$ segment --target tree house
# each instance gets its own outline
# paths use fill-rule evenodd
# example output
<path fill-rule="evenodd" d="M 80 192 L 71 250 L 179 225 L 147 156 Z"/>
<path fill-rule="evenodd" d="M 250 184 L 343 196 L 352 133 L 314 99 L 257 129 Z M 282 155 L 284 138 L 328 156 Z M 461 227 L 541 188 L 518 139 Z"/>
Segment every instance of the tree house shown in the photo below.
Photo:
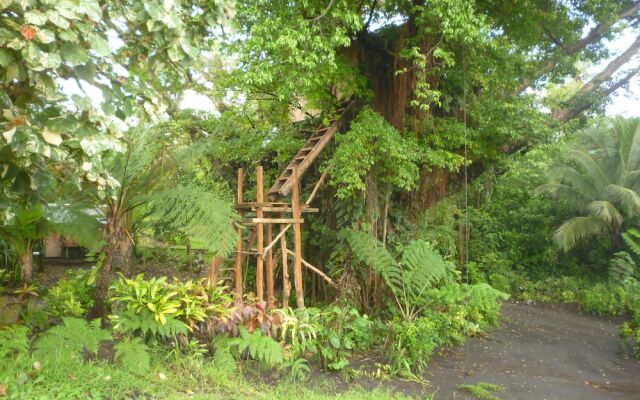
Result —
<path fill-rule="evenodd" d="M 330 121 L 328 126 L 321 125 L 315 129 L 303 146 L 280 175 L 265 197 L 262 165 L 256 168 L 256 199 L 252 203 L 244 200 L 244 170 L 239 168 L 237 178 L 237 198 L 236 209 L 242 218 L 237 229 L 236 258 L 233 274 L 235 301 L 241 301 L 244 293 L 244 278 L 243 269 L 246 257 L 256 257 L 256 294 L 259 300 L 266 301 L 268 309 L 276 304 L 274 247 L 280 249 L 282 273 L 282 307 L 288 307 L 291 288 L 290 278 L 293 276 L 297 308 L 304 308 L 304 293 L 303 280 L 304 268 L 314 272 L 334 286 L 333 280 L 303 259 L 302 236 L 303 214 L 320 211 L 309 206 L 326 179 L 327 171 L 322 174 L 305 201 L 301 203 L 300 179 L 337 132 L 351 120 L 360 107 L 358 101 L 350 101 L 337 111 L 338 116 Z M 215 282 L 220 261 L 216 259 L 212 268 L 210 279 Z M 293 229 L 293 251 L 287 245 L 286 234 L 289 229 Z M 293 269 L 289 269 L 289 255 L 293 256 Z M 290 203 L 281 201 L 291 193 Z M 248 237 L 244 237 L 245 227 L 249 232 Z"/>

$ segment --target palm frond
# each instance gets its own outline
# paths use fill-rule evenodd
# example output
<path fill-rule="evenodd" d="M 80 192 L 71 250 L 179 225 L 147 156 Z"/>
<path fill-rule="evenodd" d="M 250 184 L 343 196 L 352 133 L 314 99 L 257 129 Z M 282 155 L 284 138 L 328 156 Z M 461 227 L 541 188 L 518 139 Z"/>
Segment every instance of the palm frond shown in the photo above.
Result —
<path fill-rule="evenodd" d="M 609 230 L 610 226 L 601 220 L 591 216 L 580 216 L 572 218 L 561 225 L 555 232 L 553 239 L 557 246 L 566 252 L 573 248 L 580 240 L 607 232 Z"/>
<path fill-rule="evenodd" d="M 568 158 L 576 163 L 583 169 L 585 174 L 587 174 L 589 178 L 603 185 L 609 184 L 611 181 L 610 177 L 596 160 L 592 154 L 586 149 L 575 148 L 569 151 Z"/>
<path fill-rule="evenodd" d="M 587 206 L 587 210 L 590 215 L 604 222 L 609 223 L 614 223 L 619 225 L 623 223 L 624 218 L 618 211 L 614 205 L 608 201 L 604 200 L 600 200 L 591 202 Z"/>
<path fill-rule="evenodd" d="M 640 195 L 634 190 L 630 188 L 625 187 L 621 185 L 611 184 L 606 187 L 605 192 L 607 196 L 614 202 L 619 203 L 626 211 L 632 215 L 636 215 L 640 214 Z"/>

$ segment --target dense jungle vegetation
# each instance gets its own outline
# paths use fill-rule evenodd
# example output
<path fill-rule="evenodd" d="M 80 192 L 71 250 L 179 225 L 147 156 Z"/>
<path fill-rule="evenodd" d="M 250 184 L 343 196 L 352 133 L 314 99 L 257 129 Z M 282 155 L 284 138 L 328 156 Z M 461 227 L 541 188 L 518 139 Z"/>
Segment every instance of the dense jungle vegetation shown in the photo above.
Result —
<path fill-rule="evenodd" d="M 623 315 L 620 344 L 640 353 L 640 119 L 606 116 L 610 97 L 630 87 L 640 70 L 640 2 L 633 0 L 432 0 L 307 0 L 303 1 L 227 0 L 0 0 L 0 397 L 15 399 L 54 398 L 328 398 L 403 398 L 401 394 L 331 386 L 331 373 L 352 381 L 360 378 L 421 380 L 433 354 L 498 326 L 502 301 L 568 302 L 596 315 Z M 295 303 L 297 293 L 283 287 L 283 261 L 291 270 L 295 258 L 274 246 L 277 295 L 271 308 L 259 294 L 253 257 L 244 257 L 243 299 L 233 298 L 238 228 L 248 236 L 235 205 L 238 167 L 245 170 L 245 198 L 256 201 L 257 167 L 263 165 L 266 188 L 275 182 L 318 125 L 328 125 L 351 99 L 360 107 L 300 179 L 303 202 L 319 179 L 327 179 L 310 205 L 320 211 L 303 215 L 302 246 L 305 259 L 323 274 L 304 269 L 304 308 L 283 307 L 283 288 Z M 37 256 L 53 233 L 83 245 L 90 267 L 73 267 L 63 274 Z M 329 377 L 317 387 L 301 383 L 313 374 Z M 370 357 L 368 370 L 353 366 L 363 356 Z M 292 244 L 294 231 L 282 237 Z"/>

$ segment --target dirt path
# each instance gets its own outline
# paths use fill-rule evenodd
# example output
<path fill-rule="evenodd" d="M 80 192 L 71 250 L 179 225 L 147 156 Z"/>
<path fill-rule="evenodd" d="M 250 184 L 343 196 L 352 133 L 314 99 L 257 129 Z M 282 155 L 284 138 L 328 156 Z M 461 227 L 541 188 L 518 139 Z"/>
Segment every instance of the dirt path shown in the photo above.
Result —
<path fill-rule="evenodd" d="M 495 394 L 502 399 L 534 400 L 553 400 L 640 399 L 640 362 L 619 352 L 618 323 L 588 315 L 573 308 L 560 305 L 531 305 L 508 303 L 503 308 L 504 321 L 501 327 L 490 333 L 487 337 L 469 340 L 466 344 L 448 350 L 443 354 L 434 357 L 425 378 L 432 383 L 436 400 L 457 399 L 473 399 L 469 393 L 456 390 L 459 385 L 486 382 L 503 385 L 506 390 Z"/>

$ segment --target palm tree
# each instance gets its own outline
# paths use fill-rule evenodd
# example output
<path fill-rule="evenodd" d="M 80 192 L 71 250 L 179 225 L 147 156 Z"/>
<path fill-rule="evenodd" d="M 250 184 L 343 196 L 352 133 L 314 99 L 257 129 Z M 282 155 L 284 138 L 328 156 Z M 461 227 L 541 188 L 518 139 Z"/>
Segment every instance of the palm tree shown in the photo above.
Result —
<path fill-rule="evenodd" d="M 145 221 L 162 220 L 165 224 L 188 237 L 195 238 L 209 245 L 209 250 L 224 257 L 231 250 L 225 243 L 235 243 L 235 239 L 222 240 L 225 236 L 234 234 L 229 229 L 235 217 L 235 213 L 230 203 L 222 199 L 217 193 L 180 183 L 178 179 L 179 165 L 194 161 L 191 147 L 176 144 L 162 125 L 147 129 L 139 129 L 131 133 L 125 152 L 113 154 L 110 159 L 105 160 L 105 167 L 113 177 L 119 180 L 119 184 L 107 195 L 98 191 L 84 191 L 76 193 L 77 199 L 93 206 L 105 221 L 103 256 L 99 275 L 96 284 L 95 304 L 89 315 L 94 318 L 106 316 L 105 302 L 114 252 L 121 251 L 125 270 L 128 269 L 137 232 Z"/>
<path fill-rule="evenodd" d="M 631 219 L 640 215 L 640 119 L 628 119 L 616 118 L 606 120 L 597 126 L 579 132 L 569 147 L 568 154 L 559 164 L 550 169 L 548 183 L 536 188 L 536 194 L 548 193 L 555 199 L 565 200 L 575 207 L 576 216 L 564 222 L 555 232 L 554 241 L 565 253 L 588 237 L 610 234 L 612 250 L 616 251 L 620 248 L 622 227 Z"/>

